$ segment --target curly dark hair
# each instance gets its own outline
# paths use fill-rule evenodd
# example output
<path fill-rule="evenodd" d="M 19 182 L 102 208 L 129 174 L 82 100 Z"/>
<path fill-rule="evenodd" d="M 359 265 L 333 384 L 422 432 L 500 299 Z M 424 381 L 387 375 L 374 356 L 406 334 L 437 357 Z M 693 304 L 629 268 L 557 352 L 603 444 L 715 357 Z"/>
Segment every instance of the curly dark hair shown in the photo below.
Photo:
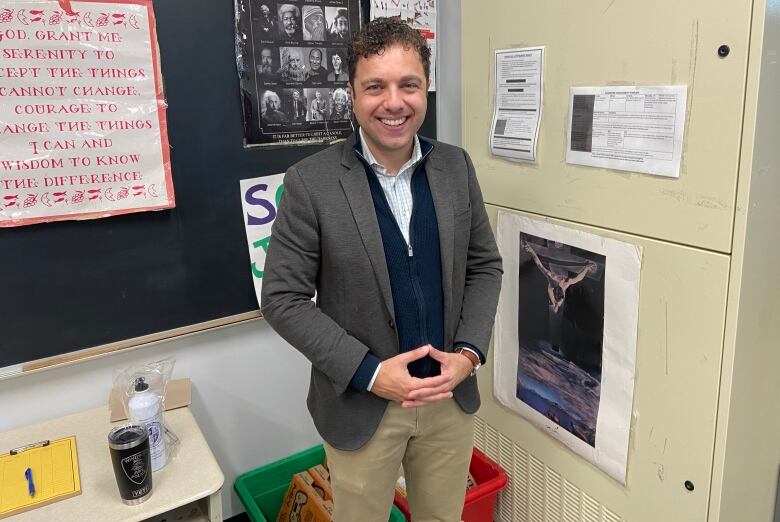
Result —
<path fill-rule="evenodd" d="M 430 77 L 430 50 L 424 37 L 416 30 L 396 18 L 381 17 L 373 20 L 352 36 L 347 51 L 347 61 L 349 76 L 349 82 L 353 83 L 358 59 L 381 54 L 388 48 L 399 44 L 406 49 L 413 49 L 419 54 L 427 81 Z"/>

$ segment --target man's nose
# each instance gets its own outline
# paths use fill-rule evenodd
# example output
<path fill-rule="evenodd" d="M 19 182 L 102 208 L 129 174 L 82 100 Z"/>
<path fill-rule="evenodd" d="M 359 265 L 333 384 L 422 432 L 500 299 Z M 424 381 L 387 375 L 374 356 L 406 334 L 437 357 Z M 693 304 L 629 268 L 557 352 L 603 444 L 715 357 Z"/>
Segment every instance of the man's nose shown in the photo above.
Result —
<path fill-rule="evenodd" d="M 395 86 L 390 86 L 386 91 L 386 96 L 384 101 L 385 109 L 391 112 L 396 112 L 402 110 L 404 105 L 402 94 L 399 88 Z"/>

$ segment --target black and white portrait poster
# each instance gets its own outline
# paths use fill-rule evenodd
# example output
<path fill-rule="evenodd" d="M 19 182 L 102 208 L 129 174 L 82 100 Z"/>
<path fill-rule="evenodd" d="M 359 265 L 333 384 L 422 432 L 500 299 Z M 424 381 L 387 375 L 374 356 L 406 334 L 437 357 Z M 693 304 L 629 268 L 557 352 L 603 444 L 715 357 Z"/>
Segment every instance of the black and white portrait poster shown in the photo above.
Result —
<path fill-rule="evenodd" d="M 499 401 L 548 433 L 625 485 L 634 386 L 641 252 L 638 246 L 502 211 L 498 218 L 498 244 L 504 260 L 504 277 L 496 324 L 494 371 L 494 393 Z"/>
<path fill-rule="evenodd" d="M 236 48 L 243 109 L 245 142 L 246 146 L 325 143 L 346 137 L 351 133 L 351 100 L 347 91 L 348 75 L 346 49 L 352 32 L 360 29 L 360 0 L 306 0 L 286 1 L 260 0 L 236 0 Z"/>

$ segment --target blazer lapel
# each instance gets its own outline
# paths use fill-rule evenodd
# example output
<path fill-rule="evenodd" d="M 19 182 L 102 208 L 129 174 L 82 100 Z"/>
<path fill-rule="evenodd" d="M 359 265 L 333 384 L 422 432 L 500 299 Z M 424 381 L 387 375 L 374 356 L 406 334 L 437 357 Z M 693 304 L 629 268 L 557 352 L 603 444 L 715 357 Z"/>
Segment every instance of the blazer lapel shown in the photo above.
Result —
<path fill-rule="evenodd" d="M 384 253 L 384 249 L 371 194 L 363 164 L 356 157 L 351 147 L 346 143 L 342 163 L 350 170 L 340 177 L 340 182 L 344 191 L 370 262 L 373 268 L 385 305 L 391 316 L 395 320 L 391 286 Z"/>
<path fill-rule="evenodd" d="M 442 280 L 444 303 L 445 333 L 453 331 L 451 322 L 452 298 L 452 284 L 454 236 L 454 220 L 452 202 L 450 195 L 446 173 L 438 168 L 435 158 L 430 157 L 426 163 L 425 168 L 435 208 L 438 225 L 442 271 Z M 434 150 L 431 155 L 435 154 Z"/>

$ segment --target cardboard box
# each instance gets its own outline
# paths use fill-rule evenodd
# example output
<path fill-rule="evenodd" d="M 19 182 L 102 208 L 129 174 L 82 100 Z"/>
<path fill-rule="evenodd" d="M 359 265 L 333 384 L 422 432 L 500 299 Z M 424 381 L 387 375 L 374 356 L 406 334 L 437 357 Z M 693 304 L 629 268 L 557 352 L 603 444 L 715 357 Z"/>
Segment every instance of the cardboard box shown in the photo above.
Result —
<path fill-rule="evenodd" d="M 333 507 L 332 502 L 323 500 L 313 488 L 314 480 L 307 471 L 294 474 L 284 499 L 279 513 L 276 522 L 332 522 Z"/>
<path fill-rule="evenodd" d="M 331 501 L 333 500 L 333 495 L 328 472 L 321 464 L 313 467 L 309 468 L 308 472 L 313 480 L 315 489 L 321 496 L 324 500 Z"/>

